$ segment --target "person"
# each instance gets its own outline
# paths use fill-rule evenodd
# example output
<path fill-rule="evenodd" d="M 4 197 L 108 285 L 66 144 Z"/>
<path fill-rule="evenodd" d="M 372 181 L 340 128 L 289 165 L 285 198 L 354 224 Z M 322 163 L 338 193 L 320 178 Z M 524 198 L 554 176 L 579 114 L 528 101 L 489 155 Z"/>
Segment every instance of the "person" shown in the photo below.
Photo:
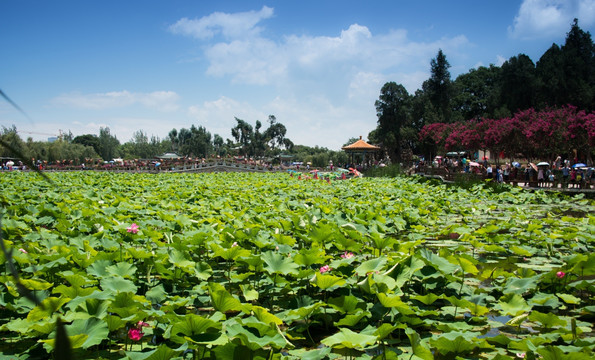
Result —
<path fill-rule="evenodd" d="M 538 172 L 537 179 L 538 183 L 538 187 L 542 187 L 544 182 L 544 174 L 543 167 L 540 166 Z"/>
<path fill-rule="evenodd" d="M 492 170 L 493 172 L 492 166 L 487 166 L 486 172 L 488 180 L 489 179 L 493 178 L 492 177 Z"/>
<path fill-rule="evenodd" d="M 573 189 L 575 187 L 576 179 L 577 175 L 576 168 L 573 168 L 570 172 L 570 182 L 573 186 L 572 185 Z"/>
<path fill-rule="evenodd" d="M 562 178 L 563 182 L 562 185 L 563 187 L 567 187 L 570 173 L 570 170 L 567 164 L 568 163 L 565 163 L 563 168 L 562 169 Z"/>

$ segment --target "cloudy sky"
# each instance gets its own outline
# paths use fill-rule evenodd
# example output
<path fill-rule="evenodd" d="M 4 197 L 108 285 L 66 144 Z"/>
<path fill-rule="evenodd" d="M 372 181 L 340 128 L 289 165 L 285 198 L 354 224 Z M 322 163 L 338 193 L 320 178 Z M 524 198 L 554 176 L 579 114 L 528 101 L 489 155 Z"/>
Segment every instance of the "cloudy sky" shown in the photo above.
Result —
<path fill-rule="evenodd" d="M 43 140 L 62 131 L 75 134 L 99 134 L 99 127 L 109 127 L 121 142 L 128 142 L 137 129 L 164 139 L 171 129 L 201 125 L 227 139 L 237 117 L 253 124 L 257 119 L 265 123 L 270 114 L 289 129 L 287 135 L 295 143 L 337 149 L 351 137 L 365 136 L 377 125 L 374 104 L 385 81 L 402 83 L 411 94 L 430 76 L 430 60 L 442 49 L 451 65 L 452 78 L 479 66 L 500 65 L 508 58 L 524 52 L 535 62 L 554 43 L 562 45 L 574 17 L 579 18 L 579 27 L 592 33 L 595 29 L 595 0 L 524 0 L 488 1 L 466 0 L 367 1 L 273 0 L 269 1 L 113 0 L 92 1 L 64 0 L 1 0 L 0 6 L 0 89 L 27 113 L 27 118 L 4 101 L 0 101 L 0 125 L 17 127 L 23 139 Z"/>

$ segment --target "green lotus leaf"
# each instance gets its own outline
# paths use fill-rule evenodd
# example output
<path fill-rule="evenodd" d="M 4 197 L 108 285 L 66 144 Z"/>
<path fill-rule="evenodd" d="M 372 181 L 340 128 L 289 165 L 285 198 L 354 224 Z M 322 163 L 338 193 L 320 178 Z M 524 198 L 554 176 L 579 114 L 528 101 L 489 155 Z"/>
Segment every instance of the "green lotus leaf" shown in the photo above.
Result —
<path fill-rule="evenodd" d="M 76 311 L 83 312 L 87 313 L 90 316 L 101 319 L 107 315 L 107 310 L 110 302 L 104 300 L 89 298 L 82 303 L 78 305 Z"/>
<path fill-rule="evenodd" d="M 384 293 L 377 293 L 378 300 L 384 307 L 389 308 L 394 308 L 404 315 L 411 315 L 415 314 L 415 313 L 408 304 L 402 301 L 400 296 L 394 295 L 388 295 Z"/>
<path fill-rule="evenodd" d="M 587 360 L 592 359 L 592 354 L 588 354 L 583 352 L 574 352 L 570 354 L 566 354 L 562 351 L 560 347 L 556 346 L 549 345 L 547 346 L 537 348 L 537 352 L 541 355 L 544 360 Z"/>
<path fill-rule="evenodd" d="M 284 322 L 276 316 L 272 314 L 266 309 L 262 307 L 258 306 L 252 306 L 252 311 L 256 317 L 257 319 L 266 324 L 270 324 L 272 323 L 276 325 L 280 325 Z"/>
<path fill-rule="evenodd" d="M 96 277 L 100 279 L 109 276 L 109 274 L 106 269 L 107 269 L 107 267 L 112 265 L 112 262 L 108 260 L 95 260 L 87 269 L 87 273 Z"/>
<path fill-rule="evenodd" d="M 535 277 L 523 278 L 509 278 L 502 291 L 505 294 L 516 294 L 521 295 L 537 288 L 538 281 L 540 276 L 533 276 Z"/>
<path fill-rule="evenodd" d="M 425 360 L 433 360 L 434 358 L 433 354 L 427 346 L 427 345 L 422 342 L 420 337 L 418 333 L 414 330 L 410 328 L 406 328 L 405 331 L 406 334 L 409 339 L 412 349 L 413 355 Z"/>
<path fill-rule="evenodd" d="M 346 283 L 345 279 L 332 275 L 328 275 L 317 273 L 314 278 L 312 282 L 314 284 L 323 290 L 327 290 L 334 287 L 338 287 L 342 286 Z"/>
<path fill-rule="evenodd" d="M 351 314 L 347 315 L 335 323 L 335 326 L 339 327 L 341 326 L 354 327 L 364 318 L 368 318 L 372 316 L 370 312 L 368 311 L 361 311 L 355 314 Z"/>
<path fill-rule="evenodd" d="M 209 292 L 214 308 L 220 312 L 225 313 L 231 311 L 245 311 L 249 310 L 249 306 L 242 304 L 238 299 L 234 297 L 221 285 L 217 283 L 209 283 Z"/>
<path fill-rule="evenodd" d="M 443 355 L 452 354 L 465 354 L 470 352 L 475 349 L 478 345 L 473 341 L 473 337 L 470 333 L 450 332 L 449 333 L 441 334 L 438 338 L 434 338 L 430 339 L 430 346 L 435 347 L 438 352 Z"/>
<path fill-rule="evenodd" d="M 106 272 L 114 276 L 118 276 L 124 278 L 129 278 L 133 277 L 136 272 L 137 268 L 133 265 L 129 263 L 124 262 L 120 262 L 116 264 L 106 267 Z"/>
<path fill-rule="evenodd" d="M 188 314 L 183 317 L 181 321 L 176 321 L 172 326 L 171 332 L 173 340 L 179 343 L 184 343 L 184 340 L 180 336 L 191 339 L 193 343 L 207 344 L 217 340 L 222 335 L 221 330 L 222 326 L 221 323 L 193 314 Z"/>
<path fill-rule="evenodd" d="M 294 259 L 295 263 L 301 265 L 306 266 L 310 266 L 314 264 L 324 264 L 329 258 L 322 249 L 315 247 L 311 248 L 305 248 L 301 249 L 297 255 L 295 255 Z"/>
<path fill-rule="evenodd" d="M 338 297 L 329 299 L 328 304 L 334 308 L 342 313 L 346 313 L 351 314 L 357 312 L 361 310 L 365 310 L 366 306 L 364 302 L 355 296 L 351 295 L 345 296 L 346 295 Z"/>
<path fill-rule="evenodd" d="M 541 323 L 544 328 L 549 329 L 555 327 L 563 327 L 567 325 L 567 322 L 559 317 L 552 313 L 542 313 L 538 311 L 533 310 L 529 316 L 529 320 Z"/>
<path fill-rule="evenodd" d="M 570 271 L 570 272 L 581 276 L 590 276 L 595 275 L 595 253 L 591 253 L 585 259 L 585 256 L 581 257 L 581 260 L 574 265 Z"/>
<path fill-rule="evenodd" d="M 377 336 L 378 340 L 382 340 L 390 335 L 394 330 L 399 329 L 407 329 L 407 326 L 404 324 L 393 325 L 385 323 L 384 323 L 377 328 L 376 328 L 373 334 L 373 335 Z"/>
<path fill-rule="evenodd" d="M 48 297 L 42 301 L 39 305 L 32 309 L 27 316 L 27 320 L 30 322 L 34 322 L 38 320 L 50 317 L 51 318 L 55 312 L 56 312 L 65 304 L 70 300 L 68 298 L 64 298 Z"/>
<path fill-rule="evenodd" d="M 80 348 L 84 345 L 86 341 L 89 336 L 88 334 L 80 334 L 76 335 L 68 336 L 69 343 L 71 349 L 76 349 Z M 44 339 L 39 341 L 44 344 L 44 348 L 50 352 L 55 349 L 56 344 L 56 339 Z"/>
<path fill-rule="evenodd" d="M 168 360 L 176 358 L 186 349 L 170 349 L 166 344 L 161 344 L 154 350 L 144 353 L 139 353 L 143 355 L 142 360 Z M 133 360 L 138 360 L 129 356 L 133 352 L 129 352 L 127 355 Z"/>
<path fill-rule="evenodd" d="M 194 273 L 196 277 L 200 280 L 205 281 L 209 279 L 212 275 L 213 274 L 213 270 L 209 264 L 205 262 L 197 262 L 195 265 L 194 269 Z"/>
<path fill-rule="evenodd" d="M 123 318 L 127 318 L 128 317 L 136 314 L 143 306 L 142 300 L 146 301 L 146 299 L 142 297 L 134 295 L 132 292 L 119 292 L 114 298 L 111 303 L 108 307 L 108 311 L 115 313 L 119 315 Z"/>
<path fill-rule="evenodd" d="M 87 296 L 91 294 L 98 289 L 94 287 L 88 288 L 82 288 L 77 286 L 73 286 L 59 285 L 52 290 L 52 293 L 56 294 L 60 294 L 65 297 L 72 299 L 76 299 L 78 297 L 82 297 Z"/>
<path fill-rule="evenodd" d="M 269 346 L 275 349 L 280 349 L 286 346 L 286 341 L 281 334 L 277 333 L 274 335 L 266 335 L 260 336 L 252 332 L 245 328 L 240 324 L 237 323 L 226 326 L 226 332 L 229 339 L 240 339 L 241 344 L 253 350 L 261 349 L 265 347 Z"/>
<path fill-rule="evenodd" d="M 387 257 L 381 256 L 380 257 L 362 262 L 355 270 L 355 273 L 360 276 L 364 276 L 370 273 L 378 273 L 382 272 L 385 268 L 384 267 L 387 261 Z"/>
<path fill-rule="evenodd" d="M 411 298 L 415 300 L 419 301 L 426 305 L 430 305 L 434 303 L 437 300 L 441 298 L 441 296 L 439 296 L 433 293 L 429 293 L 423 296 L 419 295 L 412 296 Z"/>
<path fill-rule="evenodd" d="M 570 304 L 579 304 L 581 303 L 581 299 L 570 294 L 557 294 L 558 297 L 562 299 L 565 303 Z"/>
<path fill-rule="evenodd" d="M 167 294 L 162 284 L 160 284 L 150 289 L 145 293 L 145 297 L 154 304 L 163 302 L 167 297 Z"/>
<path fill-rule="evenodd" d="M 195 263 L 187 259 L 183 252 L 176 249 L 172 249 L 168 255 L 168 261 L 175 266 L 189 272 L 194 272 L 193 267 L 194 269 Z"/>
<path fill-rule="evenodd" d="M 330 347 L 324 347 L 322 348 L 313 350 L 303 349 L 289 350 L 289 354 L 299 359 L 304 360 L 314 360 L 327 359 L 332 350 Z"/>
<path fill-rule="evenodd" d="M 91 318 L 83 320 L 76 320 L 71 324 L 66 326 L 67 333 L 73 336 L 83 334 L 89 335 L 81 346 L 84 350 L 92 346 L 100 344 L 104 340 L 108 339 L 109 330 L 107 324 L 102 320 L 95 318 Z"/>
<path fill-rule="evenodd" d="M 324 338 L 321 343 L 332 348 L 338 348 L 363 349 L 367 347 L 375 344 L 377 340 L 377 336 L 363 334 L 354 332 L 346 328 L 340 328 L 338 333 L 335 333 L 334 335 Z"/>
<path fill-rule="evenodd" d="M 293 309 L 288 312 L 288 316 L 294 316 L 299 319 L 308 318 L 312 315 L 320 312 L 320 308 L 325 304 L 319 302 L 314 304 L 301 307 L 297 309 Z"/>
<path fill-rule="evenodd" d="M 213 243 L 212 248 L 216 256 L 220 257 L 228 261 L 235 260 L 241 257 L 246 257 L 251 254 L 249 250 L 244 249 L 240 246 L 233 246 L 227 249 Z"/>
<path fill-rule="evenodd" d="M 444 274 L 454 274 L 457 269 L 457 265 L 453 264 L 446 259 L 440 256 L 435 254 L 429 250 L 425 248 L 420 250 L 420 254 L 425 263 L 433 267 Z"/>
<path fill-rule="evenodd" d="M 535 251 L 530 251 L 533 250 L 525 246 L 518 246 L 514 245 L 509 247 L 510 251 L 511 251 L 517 255 L 522 256 L 533 256 L 535 253 Z"/>
<path fill-rule="evenodd" d="M 259 296 L 259 292 L 255 290 L 253 286 L 250 284 L 241 284 L 240 287 L 241 290 L 245 300 L 247 301 L 251 301 L 258 300 Z"/>
<path fill-rule="evenodd" d="M 119 316 L 113 315 L 107 315 L 105 319 L 104 320 L 107 325 L 110 332 L 116 331 L 116 330 L 124 328 L 126 326 L 126 322 L 122 320 Z"/>
<path fill-rule="evenodd" d="M 101 288 L 105 291 L 116 293 L 125 293 L 127 292 L 136 293 L 137 287 L 133 281 L 119 277 L 113 277 L 109 278 L 105 278 L 100 281 Z"/>
<path fill-rule="evenodd" d="M 527 303 L 521 295 L 515 294 L 510 294 L 502 297 L 497 305 L 501 310 L 502 314 L 516 316 L 522 313 L 531 311 L 531 306 L 527 304 Z"/>
<path fill-rule="evenodd" d="M 52 287 L 54 285 L 53 284 L 42 280 L 28 279 L 20 279 L 21 284 L 27 289 L 32 290 L 46 290 Z"/>
<path fill-rule="evenodd" d="M 271 251 L 266 252 L 261 255 L 262 259 L 266 265 L 264 268 L 269 274 L 281 274 L 285 275 L 290 274 L 296 275 L 298 273 L 297 268 L 299 267 L 291 257 L 284 256 L 283 254 Z"/>
<path fill-rule="evenodd" d="M 554 309 L 559 307 L 560 303 L 559 298 L 555 296 L 557 295 L 538 292 L 528 301 L 529 305 L 534 306 L 546 306 Z"/>

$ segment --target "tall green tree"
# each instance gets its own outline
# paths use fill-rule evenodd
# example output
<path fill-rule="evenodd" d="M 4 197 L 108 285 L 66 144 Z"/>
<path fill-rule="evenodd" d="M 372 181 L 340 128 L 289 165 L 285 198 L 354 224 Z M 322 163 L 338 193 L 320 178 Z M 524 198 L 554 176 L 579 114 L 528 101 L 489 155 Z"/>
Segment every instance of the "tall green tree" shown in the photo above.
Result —
<path fill-rule="evenodd" d="M 424 91 L 428 94 L 429 99 L 439 117 L 442 122 L 451 122 L 451 113 L 450 104 L 452 93 L 452 84 L 449 71 L 450 65 L 441 49 L 440 49 L 436 57 L 431 60 L 431 77 L 427 81 Z"/>
<path fill-rule="evenodd" d="M 536 65 L 537 85 L 537 105 L 541 108 L 548 106 L 562 105 L 566 102 L 567 96 L 565 93 L 566 84 L 566 80 L 564 68 L 564 57 L 561 49 L 557 44 L 553 44 L 540 58 Z"/>
<path fill-rule="evenodd" d="M 500 85 L 500 100 L 501 104 L 506 106 L 511 113 L 521 110 L 527 109 L 534 106 L 536 102 L 536 97 L 537 81 L 535 65 L 531 59 L 526 54 L 520 54 L 517 56 L 513 56 L 503 64 L 501 68 Z"/>
<path fill-rule="evenodd" d="M 477 119 L 484 117 L 493 117 L 494 112 L 498 105 L 499 90 L 498 88 L 499 84 L 500 68 L 491 64 L 489 67 L 480 67 L 476 69 L 472 69 L 468 72 L 458 76 L 453 84 L 454 95 L 452 101 L 453 111 L 460 114 L 460 118 L 464 120 Z"/>
<path fill-rule="evenodd" d="M 591 34 L 582 30 L 578 25 L 578 20 L 574 19 L 571 29 L 567 35 L 565 43 L 562 48 L 564 62 L 565 82 L 564 93 L 567 97 L 565 101 L 582 109 L 593 110 L 595 106 L 595 46 L 591 38 Z"/>
<path fill-rule="evenodd" d="M 120 143 L 116 136 L 112 135 L 110 131 L 109 127 L 101 127 L 99 133 L 98 142 L 99 140 L 99 154 L 103 160 L 108 161 L 113 159 L 119 156 L 119 151 Z"/>
<path fill-rule="evenodd" d="M 401 128 L 409 124 L 409 120 L 411 101 L 411 97 L 403 85 L 392 82 L 388 82 L 383 85 L 379 99 L 375 103 L 376 110 L 378 119 L 376 137 L 382 144 L 382 146 L 393 162 L 401 161 L 401 147 L 402 145 Z"/>

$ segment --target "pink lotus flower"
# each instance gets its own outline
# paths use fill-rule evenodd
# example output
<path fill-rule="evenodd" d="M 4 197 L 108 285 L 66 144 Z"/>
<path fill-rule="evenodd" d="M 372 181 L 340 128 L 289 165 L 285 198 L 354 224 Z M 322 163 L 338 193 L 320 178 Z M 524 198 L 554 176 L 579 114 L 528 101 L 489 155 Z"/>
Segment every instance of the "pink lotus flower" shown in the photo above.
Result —
<path fill-rule="evenodd" d="M 139 321 L 136 326 L 138 330 L 142 330 L 142 327 L 150 327 L 151 325 L 143 321 Z"/>
<path fill-rule="evenodd" d="M 135 234 L 137 234 L 139 230 L 139 226 L 135 223 L 132 223 L 130 227 L 127 228 L 127 232 Z"/>
<path fill-rule="evenodd" d="M 25 254 L 29 254 L 28 253 L 25 249 L 21 248 L 18 249 L 18 250 Z"/>
<path fill-rule="evenodd" d="M 132 341 L 137 341 L 141 340 L 144 335 L 144 333 L 137 329 L 131 329 L 128 331 L 128 335 L 129 339 L 134 340 Z"/>
<path fill-rule="evenodd" d="M 331 269 L 329 265 L 325 265 L 320 268 L 320 273 L 322 274 L 331 270 Z"/>
<path fill-rule="evenodd" d="M 345 251 L 341 256 L 341 258 L 348 259 L 349 259 L 355 256 L 352 252 L 349 252 Z"/>
<path fill-rule="evenodd" d="M 556 273 L 556 276 L 561 279 L 567 274 L 561 271 L 560 271 Z"/>
<path fill-rule="evenodd" d="M 235 247 L 239 245 L 238 244 L 237 242 L 233 242 L 233 245 L 232 243 L 231 247 Z"/>
<path fill-rule="evenodd" d="M 526 354 L 524 353 L 516 353 L 516 356 L 519 358 L 525 358 Z"/>

